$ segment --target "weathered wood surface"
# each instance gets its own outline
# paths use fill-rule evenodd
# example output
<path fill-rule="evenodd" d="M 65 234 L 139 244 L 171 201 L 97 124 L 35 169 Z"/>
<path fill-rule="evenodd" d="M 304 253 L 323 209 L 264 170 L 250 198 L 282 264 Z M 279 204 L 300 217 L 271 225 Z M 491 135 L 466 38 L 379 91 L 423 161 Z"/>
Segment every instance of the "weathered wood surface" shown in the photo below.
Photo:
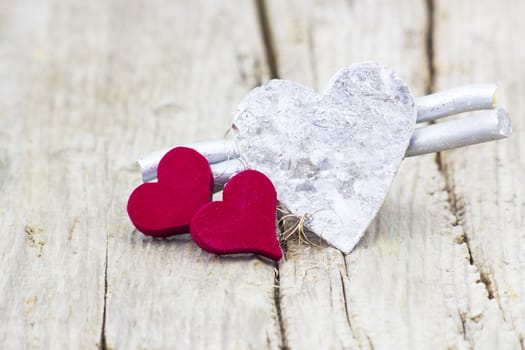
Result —
<path fill-rule="evenodd" d="M 498 83 L 501 92 L 497 100 L 510 111 L 512 116 L 514 134 L 509 140 L 443 153 L 440 163 L 446 178 L 453 211 L 463 229 L 472 264 L 479 271 L 491 302 L 495 302 L 509 332 L 506 336 L 519 339 L 523 349 L 525 332 L 525 260 L 521 257 L 525 251 L 525 136 L 523 132 L 525 124 L 525 43 L 520 38 L 525 32 L 525 24 L 522 19 L 525 12 L 525 4 L 523 1 L 489 2 L 480 6 L 477 1 L 446 1 L 435 3 L 435 88 L 440 89 L 471 81 L 493 81 Z"/>
<path fill-rule="evenodd" d="M 524 259 L 525 155 L 523 132 L 525 107 L 525 45 L 518 39 L 525 35 L 525 5 L 519 1 L 363 1 L 280 1 L 145 1 L 3 0 L 0 4 L 0 161 L 0 227 L 5 237 L 0 243 L 0 349 L 36 348 L 191 349 L 259 349 L 436 348 L 517 349 L 525 347 Z M 514 136 L 509 140 L 405 160 L 381 211 L 357 248 L 347 256 L 330 247 L 310 247 L 288 241 L 286 259 L 275 265 L 256 257 L 216 257 L 200 251 L 188 237 L 155 241 L 135 232 L 125 212 L 126 198 L 141 178 L 132 161 L 140 154 L 169 145 L 221 137 L 228 128 L 237 102 L 253 87 L 272 77 L 290 78 L 321 89 L 339 67 L 362 60 L 377 60 L 393 67 L 406 79 L 416 95 L 469 82 L 497 82 L 502 86 L 499 101 L 509 109 L 514 123 Z"/>

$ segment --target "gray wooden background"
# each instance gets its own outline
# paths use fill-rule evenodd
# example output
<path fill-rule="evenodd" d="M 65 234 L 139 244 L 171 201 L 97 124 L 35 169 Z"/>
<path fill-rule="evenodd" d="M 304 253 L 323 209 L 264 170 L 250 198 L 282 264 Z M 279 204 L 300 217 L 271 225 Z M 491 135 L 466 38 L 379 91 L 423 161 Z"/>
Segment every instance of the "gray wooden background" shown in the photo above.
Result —
<path fill-rule="evenodd" d="M 0 5 L 0 349 L 521 349 L 525 348 L 525 188 L 525 1 L 453 0 L 336 0 L 332 1 L 268 0 L 183 1 L 165 0 L 1 0 Z M 230 125 L 235 106 L 250 89 L 273 77 L 292 79 L 321 89 L 340 67 L 364 60 L 375 60 L 394 67 L 418 95 L 467 83 L 495 82 L 500 85 L 499 103 L 508 108 L 514 123 L 514 135 L 507 140 L 405 160 L 380 213 L 356 249 L 346 257 L 332 247 L 310 247 L 289 241 L 286 258 L 275 265 L 257 257 L 217 257 L 201 251 L 186 236 L 171 240 L 153 240 L 135 231 L 124 210 L 131 190 L 140 183 L 140 175 L 133 162 L 139 155 L 170 145 L 221 137 Z"/>

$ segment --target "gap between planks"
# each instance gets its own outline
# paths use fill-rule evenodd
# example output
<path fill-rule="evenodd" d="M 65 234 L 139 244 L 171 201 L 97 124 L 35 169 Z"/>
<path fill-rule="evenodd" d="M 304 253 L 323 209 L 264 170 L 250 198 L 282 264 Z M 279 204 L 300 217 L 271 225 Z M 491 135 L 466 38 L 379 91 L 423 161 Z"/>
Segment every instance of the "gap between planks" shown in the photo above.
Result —
<path fill-rule="evenodd" d="M 254 0 L 257 14 L 261 37 L 263 44 L 264 52 L 271 79 L 279 79 L 279 71 L 275 52 L 275 48 L 271 25 L 268 16 L 267 5 L 265 0 Z M 282 314 L 281 302 L 282 300 L 280 290 L 280 277 L 279 262 L 275 262 L 274 296 L 274 302 L 276 313 L 280 339 L 281 341 L 280 348 L 283 350 L 289 349 L 286 336 L 286 331 Z M 281 230 L 281 226 L 279 224 L 277 228 Z"/>
<path fill-rule="evenodd" d="M 439 171 L 445 182 L 445 190 L 447 194 L 447 198 L 449 205 L 449 209 L 455 219 L 455 226 L 460 227 L 463 235 L 463 242 L 466 246 L 469 257 L 469 262 L 478 272 L 480 276 L 480 281 L 486 290 L 488 300 L 494 299 L 494 291 L 490 280 L 480 267 L 476 262 L 473 257 L 468 234 L 464 229 L 461 223 L 463 218 L 461 210 L 458 206 L 457 198 L 452 181 L 445 168 L 446 166 L 442 160 L 441 156 L 442 152 L 438 152 L 435 157 L 435 161 Z M 435 92 L 436 70 L 434 58 L 434 43 L 435 11 L 434 0 L 426 0 L 427 22 L 426 45 L 426 52 L 428 72 L 429 77 L 426 88 L 426 93 L 429 94 Z M 464 337 L 466 336 L 466 329 L 464 316 L 460 315 L 462 322 Z M 499 300 L 496 298 L 499 309 L 503 312 Z"/>
<path fill-rule="evenodd" d="M 106 350 L 107 348 L 105 331 L 106 321 L 107 298 L 108 288 L 108 242 L 109 238 L 108 236 L 108 232 L 106 232 L 106 241 L 105 254 L 104 277 L 104 294 L 103 307 L 102 322 L 100 340 L 100 346 L 99 346 L 101 350 Z"/>
<path fill-rule="evenodd" d="M 261 35 L 266 58 L 266 62 L 269 70 L 270 75 L 270 79 L 276 79 L 280 78 L 276 55 L 275 50 L 275 45 L 270 22 L 268 18 L 268 14 L 266 0 L 254 0 L 256 8 L 257 16 L 259 20 L 259 26 Z"/>
<path fill-rule="evenodd" d="M 485 287 L 487 294 L 489 300 L 494 298 L 494 292 L 492 288 L 490 280 L 478 265 L 473 257 L 468 236 L 461 224 L 462 216 L 460 208 L 458 207 L 456 195 L 449 175 L 448 175 L 441 157 L 442 152 L 437 152 L 435 159 L 438 169 L 445 181 L 445 190 L 448 196 L 449 209 L 455 218 L 455 225 L 460 227 L 463 234 L 463 241 L 466 245 L 469 256 L 469 263 L 476 268 L 480 275 L 480 281 Z M 435 16 L 435 8 L 434 4 L 435 0 L 425 0 L 427 15 L 426 51 L 427 64 L 428 70 L 428 81 L 426 87 L 426 93 L 429 94 L 435 92 L 436 70 L 434 58 L 434 38 Z M 497 305 L 500 305 L 499 300 Z"/>

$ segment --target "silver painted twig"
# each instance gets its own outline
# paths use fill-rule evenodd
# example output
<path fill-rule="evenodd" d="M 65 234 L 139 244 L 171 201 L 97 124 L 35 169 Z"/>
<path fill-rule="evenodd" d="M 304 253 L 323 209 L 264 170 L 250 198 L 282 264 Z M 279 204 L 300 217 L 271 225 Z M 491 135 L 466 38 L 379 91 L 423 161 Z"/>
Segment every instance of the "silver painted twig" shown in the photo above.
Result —
<path fill-rule="evenodd" d="M 244 170 L 247 168 L 243 162 L 238 158 L 232 159 L 210 165 L 214 178 L 215 187 L 221 189 L 232 176 Z"/>
<path fill-rule="evenodd" d="M 187 145 L 181 145 L 194 149 L 203 155 L 208 161 L 211 164 L 227 161 L 228 159 L 237 158 L 238 154 L 233 143 L 231 141 L 224 139 L 219 140 L 198 142 Z M 157 178 L 157 167 L 159 162 L 166 153 L 174 147 L 171 147 L 154 152 L 140 158 L 137 162 L 139 164 L 144 182 L 151 181 Z"/>
<path fill-rule="evenodd" d="M 491 109 L 495 107 L 496 103 L 496 96 L 497 86 L 493 84 L 477 84 L 475 85 L 467 85 L 424 96 L 416 98 L 415 101 L 417 108 L 417 123 L 425 122 L 434 120 L 452 115 L 476 110 Z"/>
<path fill-rule="evenodd" d="M 467 146 L 500 139 L 510 136 L 512 130 L 510 118 L 505 110 L 500 108 L 479 113 L 471 116 L 418 128 L 414 132 L 407 150 L 406 156 L 414 156 Z"/>

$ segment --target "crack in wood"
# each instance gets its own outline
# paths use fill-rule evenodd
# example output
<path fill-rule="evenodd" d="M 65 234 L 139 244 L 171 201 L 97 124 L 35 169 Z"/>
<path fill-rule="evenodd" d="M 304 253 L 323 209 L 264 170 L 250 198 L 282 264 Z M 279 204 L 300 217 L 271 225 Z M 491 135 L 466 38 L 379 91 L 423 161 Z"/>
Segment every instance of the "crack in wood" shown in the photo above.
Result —
<path fill-rule="evenodd" d="M 264 51 L 271 80 L 279 78 L 279 74 L 273 36 L 270 22 L 268 18 L 267 8 L 265 0 L 254 0 L 261 34 L 264 47 Z M 276 261 L 275 266 L 274 291 L 274 302 L 281 342 L 280 347 L 281 350 L 289 350 L 286 333 L 282 312 L 280 288 L 280 274 L 279 263 Z M 284 225 L 282 222 L 278 221 L 278 227 L 283 233 Z M 286 258 L 287 248 L 286 244 L 281 244 Z"/>
<path fill-rule="evenodd" d="M 343 304 L 344 306 L 346 319 L 349 327 L 352 331 L 353 334 L 353 331 L 352 322 L 351 322 L 348 308 L 348 304 L 347 300 L 345 284 L 344 283 L 344 279 L 342 274 L 340 271 L 340 279 L 342 291 L 343 299 Z"/>
<path fill-rule="evenodd" d="M 368 336 L 366 336 L 370 350 L 374 350 L 375 348 L 371 339 L 370 336 L 366 335 Z"/>
<path fill-rule="evenodd" d="M 468 235 L 463 228 L 462 224 L 463 216 L 462 212 L 458 205 L 458 201 L 453 188 L 452 181 L 445 168 L 446 164 L 444 163 L 440 152 L 436 153 L 435 161 L 439 171 L 442 175 L 445 181 L 445 189 L 448 195 L 449 210 L 454 216 L 456 220 L 456 225 L 462 227 L 463 237 L 463 241 L 466 245 L 469 256 L 469 264 L 475 266 L 480 275 L 480 282 L 483 283 L 488 294 L 488 299 L 494 299 L 494 292 L 492 283 L 488 276 L 474 260 Z M 434 33 L 435 21 L 434 0 L 426 0 L 427 19 L 426 50 L 427 64 L 429 71 L 428 81 L 426 85 L 426 94 L 434 92 L 436 76 L 434 57 Z"/>
<path fill-rule="evenodd" d="M 432 93 L 434 89 L 436 72 L 435 68 L 434 55 L 434 25 L 435 27 L 434 18 L 435 14 L 434 7 L 434 0 L 425 0 L 426 9 L 427 17 L 426 40 L 426 55 L 429 77 L 425 89 L 426 94 Z"/>
<path fill-rule="evenodd" d="M 346 256 L 342 251 L 341 253 L 342 259 L 343 259 L 345 274 L 348 279 L 349 277 L 348 265 L 347 263 Z"/>
<path fill-rule="evenodd" d="M 343 299 L 343 304 L 347 323 L 351 332 L 356 340 L 359 348 L 362 349 L 363 347 L 360 341 L 353 324 L 349 308 L 348 307 L 348 303 L 345 283 L 344 282 L 344 277 L 342 271 L 339 272 Z M 361 331 L 362 336 L 367 340 L 370 350 L 374 348 L 370 337 L 366 334 L 363 335 Z M 346 261 L 344 258 L 344 254 L 342 254 L 345 262 L 345 269 L 347 278 L 348 278 L 348 272 L 346 269 L 347 268 Z"/>
<path fill-rule="evenodd" d="M 275 79 L 279 78 L 279 74 L 276 54 L 275 53 L 275 46 L 271 28 L 270 22 L 268 18 L 267 8 L 265 0 L 255 0 L 255 2 L 259 24 L 263 42 L 266 59 L 271 79 Z"/>
<path fill-rule="evenodd" d="M 443 161 L 440 153 L 438 153 L 436 157 L 436 162 L 441 173 L 445 181 L 445 190 L 448 196 L 449 210 L 453 214 L 456 221 L 455 225 L 461 227 L 461 231 L 463 232 L 463 239 L 461 243 L 465 243 L 468 252 L 470 265 L 474 266 L 480 275 L 480 281 L 485 287 L 488 299 L 494 299 L 495 295 L 495 287 L 487 273 L 485 273 L 479 263 L 476 262 L 473 255 L 469 235 L 464 228 L 463 221 L 464 223 L 464 213 L 462 208 L 458 204 L 459 202 L 452 183 L 452 180 L 448 174 L 445 163 Z"/>
<path fill-rule="evenodd" d="M 277 318 L 278 325 L 279 329 L 281 342 L 280 347 L 281 350 L 287 350 L 289 349 L 287 341 L 282 313 L 281 303 L 280 286 L 280 281 L 279 264 L 277 261 L 275 264 L 274 293 L 274 301 Z"/>
<path fill-rule="evenodd" d="M 108 242 L 109 238 L 106 234 L 106 244 L 105 255 L 104 278 L 104 294 L 103 309 L 102 320 L 100 340 L 100 350 L 106 350 L 108 349 L 106 341 L 105 329 L 106 323 L 106 312 L 107 304 L 108 282 Z"/>
<path fill-rule="evenodd" d="M 464 243 L 467 249 L 469 264 L 477 269 L 480 276 L 480 281 L 486 290 L 488 300 L 495 299 L 505 321 L 505 315 L 498 298 L 495 298 L 496 292 L 496 287 L 488 275 L 483 269 L 481 265 L 476 261 L 473 255 L 469 235 L 464 228 L 464 212 L 463 208 L 459 206 L 459 200 L 454 188 L 453 180 L 446 169 L 447 165 L 444 161 L 441 152 L 436 153 L 435 162 L 441 175 L 442 175 L 445 182 L 445 189 L 449 206 L 448 210 L 451 212 L 455 219 L 454 225 L 460 227 L 462 232 L 462 240 L 457 243 L 462 244 Z M 435 55 L 434 48 L 435 14 L 435 0 L 425 0 L 427 15 L 426 50 L 426 54 L 428 70 L 428 80 L 425 89 L 427 94 L 434 93 L 437 73 L 434 59 Z M 460 312 L 459 314 L 462 325 L 462 334 L 464 339 L 467 340 L 466 316 Z"/>
<path fill-rule="evenodd" d="M 470 265 L 474 267 L 479 274 L 480 278 L 478 282 L 482 283 L 487 293 L 487 299 L 490 300 L 494 299 L 504 322 L 509 322 L 509 318 L 507 317 L 500 300 L 498 296 L 497 287 L 494 280 L 490 278 L 488 273 L 483 270 L 483 266 L 475 259 L 472 250 L 469 236 L 469 233 L 464 230 L 464 208 L 458 204 L 462 201 L 457 197 L 451 177 L 448 173 L 446 164 L 442 159 L 441 154 L 438 153 L 435 159 L 441 173 L 445 181 L 445 190 L 448 195 L 449 210 L 454 216 L 456 221 L 456 225 L 462 228 L 463 236 L 463 240 L 460 244 L 464 243 L 466 246 Z M 464 336 L 466 339 L 466 329 L 465 325 L 466 321 L 466 317 L 460 314 L 463 328 Z M 520 338 L 520 345 L 523 350 L 525 347 Z"/>
<path fill-rule="evenodd" d="M 436 160 L 445 180 L 445 189 L 448 195 L 448 199 L 450 210 L 455 217 L 457 226 L 461 226 L 464 238 L 462 243 L 465 243 L 469 257 L 470 265 L 474 266 L 478 272 L 480 276 L 479 282 L 483 284 L 487 293 L 487 298 L 490 300 L 495 299 L 497 305 L 501 313 L 504 323 L 509 321 L 498 297 L 497 286 L 493 280 L 490 277 L 488 273 L 484 271 L 483 266 L 478 262 L 476 260 L 473 255 L 469 236 L 469 233 L 464 230 L 464 208 L 458 204 L 462 201 L 457 196 L 450 175 L 448 175 L 447 167 L 440 154 L 437 155 Z"/>
<path fill-rule="evenodd" d="M 458 309 L 458 314 L 461 321 L 462 331 L 462 333 L 461 331 L 464 340 L 467 341 L 468 341 L 466 335 L 466 315 L 460 311 Z"/>

